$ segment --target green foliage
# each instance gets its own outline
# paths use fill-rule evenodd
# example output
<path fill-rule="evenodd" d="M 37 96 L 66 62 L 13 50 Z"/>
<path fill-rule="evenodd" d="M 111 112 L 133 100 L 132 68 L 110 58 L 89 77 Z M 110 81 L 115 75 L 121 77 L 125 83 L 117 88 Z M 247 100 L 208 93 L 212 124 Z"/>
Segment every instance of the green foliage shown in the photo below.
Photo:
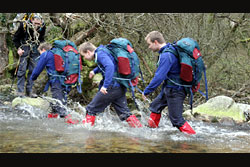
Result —
<path fill-rule="evenodd" d="M 5 24 L 6 22 L 6 18 L 5 14 L 1 13 L 0 14 L 0 21 L 1 25 Z"/>
<path fill-rule="evenodd" d="M 191 37 L 197 40 L 201 48 L 201 52 L 207 69 L 207 76 L 210 96 L 221 94 L 220 88 L 238 91 L 245 85 L 247 87 L 250 76 L 250 46 L 249 13 L 76 13 L 68 16 L 64 13 L 58 13 L 55 18 L 59 18 L 60 22 L 53 22 L 48 13 L 42 13 L 47 28 L 45 40 L 53 44 L 53 40 L 68 38 L 73 41 L 77 39 L 80 35 L 89 33 L 81 42 L 89 41 L 93 43 L 97 46 L 101 44 L 105 45 L 111 40 L 116 37 L 123 37 L 129 39 L 133 45 L 140 59 L 141 64 L 141 68 L 143 72 L 146 85 L 150 82 L 156 69 L 156 65 L 158 58 L 158 53 L 154 53 L 149 50 L 144 37 L 151 31 L 156 30 L 162 32 L 167 42 L 173 42 L 178 40 L 183 37 Z M 83 87 L 90 89 L 96 89 L 97 85 L 92 86 L 92 81 L 88 79 L 88 73 L 96 65 L 83 60 L 84 67 L 82 76 L 84 81 Z M 6 26 L 8 20 L 13 19 L 15 14 L 0 14 L 0 26 Z M 11 35 L 7 35 L 7 46 L 13 49 L 9 54 L 16 58 L 16 52 L 13 46 Z M 247 89 L 243 89 L 242 96 L 247 97 L 248 92 Z M 138 88 L 144 89 L 141 80 Z M 152 96 L 153 99 L 159 92 L 160 88 Z M 204 82 L 200 87 L 204 90 Z M 86 95 L 85 103 L 89 100 Z M 199 99 L 195 96 L 194 100 Z M 91 30 L 96 30 L 91 33 Z M 87 91 L 83 95 L 87 94 Z"/>
<path fill-rule="evenodd" d="M 8 70 L 10 71 L 14 69 L 14 64 L 13 66 L 14 62 L 13 51 L 12 52 L 11 48 L 9 48 L 9 56 L 8 54 L 9 59 L 8 66 Z"/>
<path fill-rule="evenodd" d="M 52 44 L 55 40 L 61 40 L 63 38 L 62 33 L 62 29 L 58 27 L 54 26 L 52 27 L 51 27 L 49 31 L 46 32 L 45 40 Z"/>

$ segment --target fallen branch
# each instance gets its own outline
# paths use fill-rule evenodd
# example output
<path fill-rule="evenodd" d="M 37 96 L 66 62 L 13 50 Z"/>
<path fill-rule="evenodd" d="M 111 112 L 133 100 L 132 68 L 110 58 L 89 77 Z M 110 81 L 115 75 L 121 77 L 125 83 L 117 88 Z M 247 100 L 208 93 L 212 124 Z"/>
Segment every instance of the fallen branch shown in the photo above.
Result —
<path fill-rule="evenodd" d="M 74 41 L 74 39 L 75 38 L 71 38 L 71 40 L 75 42 L 75 43 L 77 46 L 81 44 L 86 39 L 97 32 L 97 28 L 100 26 L 96 24 L 96 25 L 86 32 L 81 33 L 81 35 Z"/>
<path fill-rule="evenodd" d="M 151 77 L 153 76 L 153 74 L 148 65 L 144 58 L 142 56 L 138 57 L 141 59 L 148 72 L 149 72 Z"/>
<path fill-rule="evenodd" d="M 73 41 L 74 41 L 77 46 L 81 44 L 85 40 L 89 37 L 95 34 L 100 26 L 101 26 L 101 24 L 106 18 L 107 17 L 103 14 L 100 15 L 100 20 L 97 20 L 97 23 L 95 25 L 85 32 L 77 33 L 79 35 L 75 36 L 74 36 L 70 39 Z M 73 39 L 76 38 L 76 40 Z M 78 36 L 80 37 L 77 37 Z"/>

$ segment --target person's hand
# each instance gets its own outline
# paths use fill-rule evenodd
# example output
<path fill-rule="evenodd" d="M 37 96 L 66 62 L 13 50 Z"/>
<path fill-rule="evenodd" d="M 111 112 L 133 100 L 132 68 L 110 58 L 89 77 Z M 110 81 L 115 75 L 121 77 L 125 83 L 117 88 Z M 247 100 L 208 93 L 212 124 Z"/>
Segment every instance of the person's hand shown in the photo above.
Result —
<path fill-rule="evenodd" d="M 101 87 L 100 92 L 102 92 L 105 96 L 108 92 L 107 91 L 107 88 Z"/>
<path fill-rule="evenodd" d="M 91 79 L 93 78 L 95 74 L 94 71 L 90 71 L 89 76 L 90 80 Z"/>
<path fill-rule="evenodd" d="M 147 99 L 147 98 L 144 94 L 143 92 L 142 94 L 142 98 L 145 102 Z"/>
<path fill-rule="evenodd" d="M 22 56 L 24 52 L 24 49 L 23 51 L 20 47 L 17 52 L 19 56 Z"/>

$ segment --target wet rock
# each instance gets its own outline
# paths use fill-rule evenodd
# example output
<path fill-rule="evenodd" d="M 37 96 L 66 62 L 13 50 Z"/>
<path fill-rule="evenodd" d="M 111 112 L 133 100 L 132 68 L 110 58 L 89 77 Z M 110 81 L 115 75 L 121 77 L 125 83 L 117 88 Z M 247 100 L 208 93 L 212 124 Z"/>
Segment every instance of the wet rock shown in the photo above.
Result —
<path fill-rule="evenodd" d="M 209 122 L 215 123 L 219 122 L 218 118 L 214 116 L 208 116 L 209 120 Z"/>
<path fill-rule="evenodd" d="M 249 121 L 250 119 L 250 105 L 247 104 L 237 103 L 238 107 L 244 112 L 244 114 L 246 121 Z"/>
<path fill-rule="evenodd" d="M 187 110 L 183 112 L 183 117 L 187 120 L 191 120 L 191 121 L 195 120 L 195 118 L 193 114 L 192 116 L 191 110 Z"/>
<path fill-rule="evenodd" d="M 234 126 L 237 124 L 235 122 L 232 118 L 226 117 L 222 118 L 219 120 L 219 122 L 220 124 L 224 126 Z"/>
<path fill-rule="evenodd" d="M 207 104 L 211 109 L 222 110 L 228 109 L 234 105 L 235 103 L 235 102 L 232 98 L 225 96 L 217 96 L 215 97 L 210 99 L 206 102 L 206 106 Z"/>
<path fill-rule="evenodd" d="M 219 119 L 226 117 L 232 118 L 234 121 L 241 122 L 245 122 L 246 120 L 245 115 L 244 117 L 244 112 L 239 106 L 232 98 L 225 96 L 218 96 L 208 100 L 207 102 L 193 109 L 193 114 L 197 113 L 204 116 L 213 116 Z"/>
<path fill-rule="evenodd" d="M 250 123 L 249 122 L 245 122 L 241 124 L 237 127 L 239 130 L 249 130 L 250 128 Z"/>
<path fill-rule="evenodd" d="M 38 98 L 22 97 L 24 98 L 18 97 L 16 98 L 12 101 L 12 106 L 13 108 L 21 105 L 26 105 L 24 104 L 28 105 L 38 108 L 45 111 L 49 111 L 48 110 L 50 107 L 50 103 L 46 100 L 39 97 Z"/>

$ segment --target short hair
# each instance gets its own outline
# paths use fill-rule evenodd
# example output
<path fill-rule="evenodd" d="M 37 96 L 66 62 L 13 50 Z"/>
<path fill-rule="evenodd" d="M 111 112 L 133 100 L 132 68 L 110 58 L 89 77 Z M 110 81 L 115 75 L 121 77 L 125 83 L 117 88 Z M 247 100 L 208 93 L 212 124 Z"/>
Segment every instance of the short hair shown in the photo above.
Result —
<path fill-rule="evenodd" d="M 47 51 L 51 49 L 52 47 L 52 45 L 51 44 L 47 42 L 44 42 L 40 44 L 37 50 L 40 51 L 42 51 L 44 49 Z"/>
<path fill-rule="evenodd" d="M 160 32 L 156 31 L 151 31 L 153 32 L 148 33 L 146 37 L 145 38 L 146 42 L 149 38 L 151 42 L 154 42 L 155 40 L 159 42 L 160 44 L 165 43 L 165 40 L 163 36 Z"/>
<path fill-rule="evenodd" d="M 91 44 L 93 43 L 87 42 L 82 43 L 79 47 L 79 52 L 82 53 L 80 52 L 85 53 L 89 50 L 90 51 L 94 51 L 96 49 L 95 45 Z"/>

